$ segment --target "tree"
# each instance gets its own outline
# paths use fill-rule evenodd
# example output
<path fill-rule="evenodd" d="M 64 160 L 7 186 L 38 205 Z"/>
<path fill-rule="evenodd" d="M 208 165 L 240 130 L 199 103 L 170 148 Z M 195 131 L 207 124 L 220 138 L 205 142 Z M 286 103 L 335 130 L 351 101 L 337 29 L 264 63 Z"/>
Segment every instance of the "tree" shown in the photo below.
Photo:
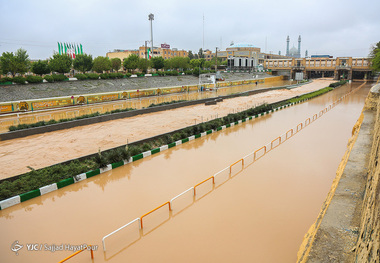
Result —
<path fill-rule="evenodd" d="M 40 61 L 42 60 L 38 60 L 37 62 L 32 63 L 31 70 L 33 73 L 38 75 L 49 74 L 51 71 L 48 61 L 46 60 Z"/>
<path fill-rule="evenodd" d="M 30 67 L 30 63 L 29 56 L 27 53 L 27 51 L 21 48 L 17 50 L 15 55 L 16 63 L 16 68 L 17 73 L 23 74 L 28 71 L 28 70 Z"/>
<path fill-rule="evenodd" d="M 84 54 L 78 54 L 74 60 L 73 61 L 73 68 L 84 73 L 92 69 L 93 65 L 93 60 L 92 55 Z"/>
<path fill-rule="evenodd" d="M 17 50 L 15 54 L 12 53 L 14 52 L 4 52 L 0 58 L 0 62 L 2 70 L 2 73 L 5 75 L 9 73 L 10 72 L 14 77 L 16 73 L 18 73 L 23 74 L 28 71 L 28 70 L 30 66 L 30 62 L 29 57 L 26 51 L 21 48 Z"/>
<path fill-rule="evenodd" d="M 153 68 L 157 70 L 164 68 L 164 63 L 165 61 L 163 57 L 153 57 L 151 60 L 152 69 Z"/>
<path fill-rule="evenodd" d="M 113 58 L 109 61 L 111 61 L 111 67 L 112 69 L 117 71 L 118 73 L 118 71 L 121 67 L 121 60 L 118 58 Z"/>
<path fill-rule="evenodd" d="M 164 61 L 164 69 L 167 70 L 171 69 L 172 67 L 171 59 L 167 59 L 165 60 Z"/>
<path fill-rule="evenodd" d="M 370 60 L 372 64 L 372 66 L 371 66 L 374 71 L 380 71 L 380 40 L 379 42 L 372 46 L 371 49 L 369 56 Z"/>
<path fill-rule="evenodd" d="M 103 73 L 103 71 L 106 71 L 110 70 L 111 66 L 111 62 L 108 57 L 99 56 L 93 60 L 93 65 L 92 70 L 96 71 L 98 73 Z"/>
<path fill-rule="evenodd" d="M 202 48 L 200 48 L 198 54 L 198 58 L 204 58 L 204 56 Z"/>
<path fill-rule="evenodd" d="M 150 61 L 145 59 L 146 58 L 140 58 L 138 63 L 138 67 L 142 72 L 146 74 L 147 72 L 147 70 L 150 66 Z"/>
<path fill-rule="evenodd" d="M 380 50 L 380 41 L 375 44 L 371 46 L 371 50 L 369 56 L 370 60 L 371 59 L 375 58 L 377 52 L 378 53 Z"/>
<path fill-rule="evenodd" d="M 61 74 L 70 72 L 72 64 L 72 58 L 66 54 L 61 54 L 61 55 L 57 53 L 52 56 L 54 57 L 50 59 L 49 65 L 52 71 L 55 72 L 61 73 Z"/>
<path fill-rule="evenodd" d="M 134 69 L 138 68 L 139 59 L 138 55 L 134 54 L 133 54 L 124 59 L 123 64 L 124 69 L 127 69 L 129 71 L 136 70 Z"/>
<path fill-rule="evenodd" d="M 171 64 L 171 68 L 178 69 L 185 69 L 189 68 L 189 64 L 190 60 L 189 58 L 179 57 L 174 57 L 170 59 Z"/>
<path fill-rule="evenodd" d="M 375 54 L 375 55 L 372 60 L 372 69 L 375 71 L 380 71 L 380 48 Z"/>
<path fill-rule="evenodd" d="M 205 66 L 203 67 L 209 69 L 215 64 L 210 61 L 205 61 L 203 66 Z"/>
<path fill-rule="evenodd" d="M 201 63 L 200 59 L 192 59 L 191 61 L 190 59 L 190 64 L 193 69 L 196 68 L 200 67 Z"/>
<path fill-rule="evenodd" d="M 194 59 L 194 55 L 191 50 L 188 52 L 188 56 L 190 60 Z"/>

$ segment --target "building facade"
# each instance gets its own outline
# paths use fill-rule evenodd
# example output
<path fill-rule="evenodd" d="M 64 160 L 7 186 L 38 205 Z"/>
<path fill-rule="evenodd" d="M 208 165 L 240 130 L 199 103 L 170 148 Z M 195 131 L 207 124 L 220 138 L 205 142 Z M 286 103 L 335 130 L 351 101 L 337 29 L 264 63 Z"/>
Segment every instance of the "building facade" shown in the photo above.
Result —
<path fill-rule="evenodd" d="M 176 57 L 187 57 L 188 55 L 188 51 L 183 50 L 179 50 L 176 48 L 170 48 L 170 45 L 164 44 L 163 44 L 159 47 L 153 47 L 153 57 L 163 57 L 164 59 L 168 59 Z M 147 47 L 144 45 L 139 47 L 139 49 L 133 50 L 121 50 L 117 49 L 112 52 L 109 52 L 105 55 L 109 58 L 120 58 L 122 61 L 129 56 L 133 54 L 137 55 L 141 58 L 146 58 L 147 55 L 148 57 L 148 50 L 151 47 L 147 46 Z"/>

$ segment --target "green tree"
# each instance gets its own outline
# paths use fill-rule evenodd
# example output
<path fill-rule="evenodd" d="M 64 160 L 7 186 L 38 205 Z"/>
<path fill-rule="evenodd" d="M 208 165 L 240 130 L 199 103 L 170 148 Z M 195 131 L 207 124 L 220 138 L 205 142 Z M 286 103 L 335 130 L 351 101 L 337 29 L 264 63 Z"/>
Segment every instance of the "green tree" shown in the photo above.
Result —
<path fill-rule="evenodd" d="M 190 60 L 189 58 L 179 57 L 175 57 L 170 59 L 171 64 L 171 68 L 177 69 L 184 69 L 182 70 L 189 68 L 189 64 Z"/>
<path fill-rule="evenodd" d="M 74 60 L 73 61 L 73 67 L 74 69 L 82 72 L 83 73 L 84 73 L 91 70 L 93 66 L 93 60 L 92 55 L 84 54 L 78 54 Z"/>
<path fill-rule="evenodd" d="M 191 60 L 190 61 L 190 65 L 193 69 L 196 68 L 200 67 L 201 63 L 202 62 L 198 59 L 193 59 Z"/>
<path fill-rule="evenodd" d="M 194 59 L 194 55 L 191 50 L 188 52 L 188 57 L 190 60 Z"/>
<path fill-rule="evenodd" d="M 51 72 L 48 61 L 46 60 L 39 60 L 36 62 L 32 63 L 31 70 L 33 73 L 38 75 L 49 74 Z"/>
<path fill-rule="evenodd" d="M 72 64 L 72 58 L 70 57 L 66 54 L 59 54 L 57 53 L 52 56 L 54 57 L 50 59 L 49 65 L 52 71 L 55 72 L 61 73 L 61 74 L 70 72 Z"/>
<path fill-rule="evenodd" d="M 203 53 L 203 49 L 201 48 L 200 47 L 198 54 L 198 58 L 204 58 L 205 57 Z"/>
<path fill-rule="evenodd" d="M 93 65 L 92 70 L 96 71 L 98 73 L 103 73 L 103 71 L 107 71 L 110 70 L 111 66 L 111 62 L 108 57 L 98 56 L 93 61 Z"/>
<path fill-rule="evenodd" d="M 23 74 L 28 71 L 28 70 L 30 66 L 30 62 L 29 57 L 27 53 L 25 49 L 19 48 L 14 55 L 13 52 L 4 52 L 0 58 L 0 62 L 2 70 L 2 73 L 6 75 L 10 72 L 14 77 L 16 73 L 18 73 Z"/>
<path fill-rule="evenodd" d="M 112 69 L 117 71 L 118 72 L 121 67 L 121 59 L 117 58 L 113 58 L 109 61 L 111 61 L 111 67 Z"/>
<path fill-rule="evenodd" d="M 152 69 L 153 68 L 157 70 L 164 68 L 164 63 L 165 61 L 163 57 L 153 57 L 151 60 Z"/>
<path fill-rule="evenodd" d="M 146 60 L 145 58 L 140 58 L 138 63 L 138 67 L 142 72 L 146 74 L 147 72 L 148 67 L 149 69 L 151 62 L 150 64 L 150 60 Z"/>
<path fill-rule="evenodd" d="M 128 69 L 126 70 L 130 71 L 134 70 L 138 68 L 139 59 L 138 55 L 134 54 L 133 54 L 124 59 L 123 64 L 124 69 Z"/>
<path fill-rule="evenodd" d="M 167 59 L 165 60 L 164 61 L 164 69 L 167 70 L 171 69 L 172 67 L 171 59 Z"/>
<path fill-rule="evenodd" d="M 210 61 L 205 61 L 203 65 L 205 69 L 206 68 L 209 69 L 214 65 L 216 65 Z"/>
<path fill-rule="evenodd" d="M 380 71 L 380 48 L 375 54 L 373 58 L 372 59 L 372 69 L 375 71 Z"/>
<path fill-rule="evenodd" d="M 371 50 L 369 56 L 370 60 L 371 59 L 375 58 L 377 52 L 378 53 L 380 50 L 380 41 L 376 43 L 377 44 L 372 45 Z"/>

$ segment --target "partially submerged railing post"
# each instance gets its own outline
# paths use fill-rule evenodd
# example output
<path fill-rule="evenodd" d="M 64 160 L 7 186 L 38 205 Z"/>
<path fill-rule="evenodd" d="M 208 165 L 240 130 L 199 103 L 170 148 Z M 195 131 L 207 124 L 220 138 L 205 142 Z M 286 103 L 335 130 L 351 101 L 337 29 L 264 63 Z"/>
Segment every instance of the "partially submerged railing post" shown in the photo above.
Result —
<path fill-rule="evenodd" d="M 140 226 L 142 230 L 143 228 L 143 221 L 142 219 L 146 216 L 157 210 L 162 207 L 166 205 L 167 203 L 169 206 L 169 211 L 171 211 L 171 205 L 169 201 L 167 202 L 166 202 L 160 206 L 154 209 L 140 217 Z"/>

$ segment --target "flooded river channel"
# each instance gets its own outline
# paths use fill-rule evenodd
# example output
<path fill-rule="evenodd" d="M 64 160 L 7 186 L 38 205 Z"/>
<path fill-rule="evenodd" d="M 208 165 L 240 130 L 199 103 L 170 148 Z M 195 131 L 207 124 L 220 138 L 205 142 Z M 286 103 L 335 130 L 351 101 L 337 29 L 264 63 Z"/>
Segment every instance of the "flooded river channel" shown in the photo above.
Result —
<path fill-rule="evenodd" d="M 323 109 L 334 101 L 362 83 L 348 84 L 315 99 L 247 122 L 189 142 L 86 180 L 0 211 L 0 244 L 1 262 L 57 262 L 72 254 L 67 245 L 91 244 L 98 247 L 91 261 L 89 252 L 85 251 L 68 262 L 294 262 L 298 249 L 304 235 L 316 218 L 335 176 L 335 172 L 344 153 L 352 129 L 362 110 L 370 85 L 363 87 L 304 129 L 256 162 L 230 177 L 221 178 L 214 184 L 205 184 L 198 188 L 195 198 L 190 194 L 186 194 L 172 203 L 172 212 L 166 206 L 144 218 L 144 227 L 140 232 L 137 222 L 106 239 L 107 253 L 103 253 L 102 238 L 123 225 L 139 217 L 240 159 L 247 154 L 259 148 Z M 24 247 L 16 253 L 10 249 L 16 240 Z M 38 244 L 39 251 L 28 251 L 27 244 Z M 58 251 L 51 252 L 51 245 L 56 245 Z"/>

